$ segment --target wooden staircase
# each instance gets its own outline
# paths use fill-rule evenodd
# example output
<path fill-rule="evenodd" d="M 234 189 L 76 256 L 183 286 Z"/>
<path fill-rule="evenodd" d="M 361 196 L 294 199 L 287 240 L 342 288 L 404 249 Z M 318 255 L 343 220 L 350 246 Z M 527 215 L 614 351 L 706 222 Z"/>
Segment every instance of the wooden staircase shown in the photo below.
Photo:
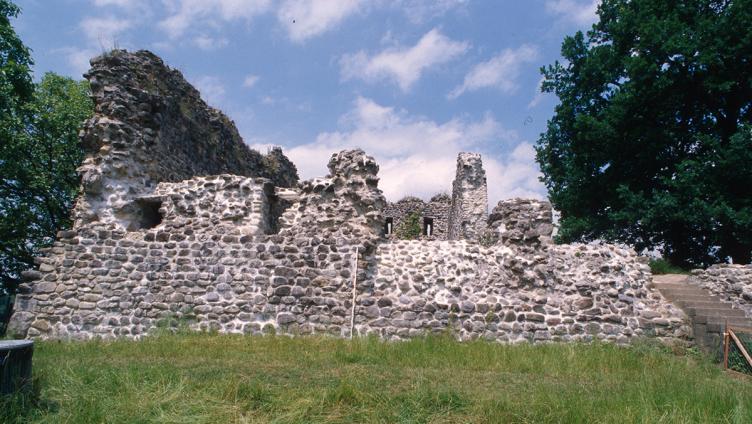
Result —
<path fill-rule="evenodd" d="M 752 319 L 748 318 L 742 310 L 734 308 L 730 303 L 722 302 L 719 297 L 712 295 L 709 291 L 694 283 L 687 275 L 675 274 L 653 276 L 654 285 L 665 297 L 683 310 L 691 320 L 695 342 L 707 353 L 714 355 L 720 355 L 722 347 L 724 327 L 727 322 L 730 327 L 746 332 L 752 332 Z"/>

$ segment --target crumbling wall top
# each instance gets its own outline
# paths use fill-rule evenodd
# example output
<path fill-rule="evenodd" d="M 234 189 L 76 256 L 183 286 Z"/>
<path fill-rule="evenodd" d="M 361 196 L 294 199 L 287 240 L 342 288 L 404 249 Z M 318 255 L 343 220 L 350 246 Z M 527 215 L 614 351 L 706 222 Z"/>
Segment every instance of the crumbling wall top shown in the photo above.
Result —
<path fill-rule="evenodd" d="M 87 156 L 80 169 L 83 193 L 74 210 L 75 226 L 93 223 L 129 228 L 134 214 L 138 215 L 138 205 L 134 204 L 134 199 L 150 194 L 159 182 L 177 182 L 199 176 L 226 174 L 268 178 L 276 185 L 288 187 L 296 184 L 298 179 L 295 167 L 278 149 L 265 156 L 249 148 L 242 140 L 233 122 L 223 114 L 201 100 L 199 92 L 186 81 L 180 72 L 165 65 L 160 58 L 148 51 L 129 52 L 122 50 L 114 50 L 91 60 L 92 68 L 85 76 L 90 82 L 95 108 L 95 115 L 85 123 L 81 137 Z"/>
<path fill-rule="evenodd" d="M 282 215 L 280 234 L 301 237 L 328 237 L 369 240 L 380 237 L 383 224 L 382 211 L 386 202 L 378 184 L 379 179 L 377 175 L 379 167 L 373 158 L 360 149 L 342 151 L 332 155 L 328 165 L 330 173 L 327 177 L 310 179 L 300 184 L 300 199 Z"/>

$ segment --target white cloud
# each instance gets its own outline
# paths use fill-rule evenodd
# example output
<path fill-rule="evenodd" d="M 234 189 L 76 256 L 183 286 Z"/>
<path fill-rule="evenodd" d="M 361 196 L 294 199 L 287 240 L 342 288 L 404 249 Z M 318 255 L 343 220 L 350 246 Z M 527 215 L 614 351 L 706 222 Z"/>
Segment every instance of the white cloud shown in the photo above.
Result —
<path fill-rule="evenodd" d="M 467 51 L 469 43 L 454 41 L 443 35 L 436 29 L 432 29 L 421 38 L 415 46 L 404 48 L 390 48 L 370 57 L 363 51 L 350 55 L 343 56 L 340 60 L 341 72 L 344 79 L 360 78 L 368 82 L 372 82 L 384 79 L 394 80 L 403 91 L 408 91 L 413 84 L 419 79 L 424 71 L 431 67 L 448 62 Z"/>
<path fill-rule="evenodd" d="M 282 3 L 277 13 L 278 21 L 286 30 L 290 39 L 296 42 L 300 42 L 333 29 L 349 16 L 359 12 L 364 4 L 364 0 L 287 0 Z"/>
<path fill-rule="evenodd" d="M 484 166 L 487 173 L 488 185 L 489 205 L 492 209 L 500 200 L 517 197 L 545 199 L 545 189 L 539 178 L 541 174 L 538 166 L 535 162 L 535 151 L 533 145 L 528 142 L 519 142 L 506 157 L 498 159 L 484 157 Z"/>
<path fill-rule="evenodd" d="M 536 89 L 534 97 L 531 100 L 528 105 L 528 109 L 535 108 L 542 100 L 547 93 L 542 92 L 542 85 L 545 80 L 545 77 L 541 77 L 541 78 L 536 86 Z"/>
<path fill-rule="evenodd" d="M 596 13 L 600 0 L 548 0 L 545 5 L 547 12 L 559 16 L 564 20 L 582 26 L 588 25 L 596 22 L 597 18 Z"/>
<path fill-rule="evenodd" d="M 72 76 L 77 79 L 82 77 L 82 75 L 90 69 L 90 59 L 102 53 L 98 50 L 90 48 L 65 47 L 55 50 L 55 51 L 63 54 L 67 63 L 72 71 Z"/>
<path fill-rule="evenodd" d="M 216 38 L 211 36 L 205 35 L 199 35 L 193 38 L 193 44 L 197 47 L 202 50 L 213 50 L 221 48 L 227 46 L 229 42 L 226 38 Z"/>
<path fill-rule="evenodd" d="M 168 16 L 159 22 L 159 26 L 164 30 L 171 39 L 180 38 L 190 27 L 215 26 L 217 21 L 229 21 L 241 19 L 249 21 L 254 17 L 264 13 L 270 8 L 271 0 L 163 0 L 168 11 Z"/>
<path fill-rule="evenodd" d="M 244 79 L 242 86 L 246 88 L 251 88 L 257 83 L 260 78 L 260 77 L 256 75 L 248 74 Z"/>
<path fill-rule="evenodd" d="M 489 184 L 489 193 L 492 206 L 500 199 L 512 196 L 541 197 L 543 190 L 537 180 L 538 169 L 531 157 L 532 147 L 527 142 L 519 142 L 516 132 L 505 129 L 489 114 L 476 121 L 456 118 L 443 123 L 438 123 L 423 117 L 410 116 L 406 112 L 380 105 L 367 98 L 360 97 L 355 100 L 353 109 L 341 119 L 344 130 L 320 133 L 314 142 L 289 148 L 286 153 L 294 162 L 303 178 L 310 178 L 326 174 L 326 165 L 331 155 L 343 149 L 359 147 L 375 157 L 380 166 L 380 186 L 389 200 L 394 201 L 409 194 L 428 198 L 435 193 L 449 191 L 456 167 L 456 155 L 461 151 L 477 151 L 485 154 L 483 158 Z M 500 159 L 487 153 L 491 147 L 496 147 L 502 143 L 515 146 L 508 158 Z"/>
<path fill-rule="evenodd" d="M 107 48 L 111 47 L 119 41 L 117 37 L 133 26 L 133 22 L 127 19 L 120 19 L 113 16 L 105 17 L 89 17 L 85 18 L 80 22 L 79 26 L 89 41 L 99 43 L 103 48 Z"/>
<path fill-rule="evenodd" d="M 455 98 L 466 92 L 488 87 L 496 87 L 504 93 L 512 93 L 517 90 L 518 86 L 517 79 L 519 75 L 522 65 L 532 62 L 538 58 L 538 50 L 533 46 L 527 45 L 523 45 L 516 49 L 506 49 L 502 52 L 489 60 L 478 64 L 466 75 L 462 84 L 451 91 L 448 96 L 450 98 Z"/>
<path fill-rule="evenodd" d="M 106 7 L 113 6 L 122 8 L 127 9 L 138 8 L 143 6 L 147 3 L 143 0 L 93 0 L 94 5 L 98 7 Z"/>
<path fill-rule="evenodd" d="M 415 24 L 419 24 L 431 19 L 433 19 L 443 15 L 451 10 L 455 10 L 465 6 L 469 3 L 469 0 L 403 0 L 391 4 L 394 6 L 402 9 L 408 19 Z"/>
<path fill-rule="evenodd" d="M 191 80 L 192 84 L 198 89 L 206 103 L 214 107 L 219 107 L 225 99 L 225 95 L 226 91 L 223 83 L 219 78 L 212 76 L 200 76 Z"/>

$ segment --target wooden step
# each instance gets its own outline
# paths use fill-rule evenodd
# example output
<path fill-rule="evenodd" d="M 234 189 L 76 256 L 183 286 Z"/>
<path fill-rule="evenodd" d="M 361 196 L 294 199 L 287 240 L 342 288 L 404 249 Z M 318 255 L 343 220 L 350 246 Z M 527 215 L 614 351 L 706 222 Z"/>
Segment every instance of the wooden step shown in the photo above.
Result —
<path fill-rule="evenodd" d="M 654 282 L 654 286 L 661 288 L 704 288 L 698 284 L 692 283 L 686 281 L 684 282 L 674 282 L 662 283 Z"/>

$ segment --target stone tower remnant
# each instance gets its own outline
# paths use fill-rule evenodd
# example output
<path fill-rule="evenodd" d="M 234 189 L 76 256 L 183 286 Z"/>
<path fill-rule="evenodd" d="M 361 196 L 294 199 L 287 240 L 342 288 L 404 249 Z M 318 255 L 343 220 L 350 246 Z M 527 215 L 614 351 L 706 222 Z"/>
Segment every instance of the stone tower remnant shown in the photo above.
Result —
<path fill-rule="evenodd" d="M 448 228 L 448 240 L 454 240 L 463 239 L 476 240 L 482 235 L 486 228 L 486 223 L 488 216 L 488 200 L 486 175 L 482 165 L 481 155 L 477 153 L 463 153 L 458 154 L 456 175 L 452 187 L 452 200 Z"/>
<path fill-rule="evenodd" d="M 95 115 L 84 124 L 81 140 L 87 156 L 79 170 L 82 180 L 82 194 L 77 201 L 73 216 L 77 226 L 93 223 L 103 227 L 133 230 L 152 224 L 157 217 L 159 205 L 156 199 L 150 197 L 159 183 L 176 183 L 198 176 L 229 174 L 246 177 L 263 177 L 279 187 L 292 187 L 298 183 L 296 167 L 276 148 L 265 156 L 249 148 L 242 140 L 233 122 L 221 112 L 209 106 L 202 100 L 198 91 L 185 80 L 180 72 L 166 66 L 159 57 L 148 51 L 130 52 L 115 50 L 91 60 L 92 67 L 85 76 L 89 80 L 95 107 Z"/>

